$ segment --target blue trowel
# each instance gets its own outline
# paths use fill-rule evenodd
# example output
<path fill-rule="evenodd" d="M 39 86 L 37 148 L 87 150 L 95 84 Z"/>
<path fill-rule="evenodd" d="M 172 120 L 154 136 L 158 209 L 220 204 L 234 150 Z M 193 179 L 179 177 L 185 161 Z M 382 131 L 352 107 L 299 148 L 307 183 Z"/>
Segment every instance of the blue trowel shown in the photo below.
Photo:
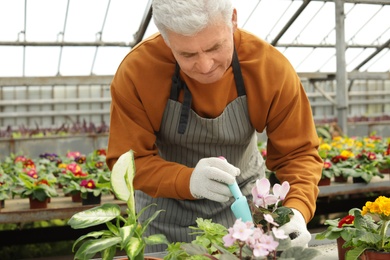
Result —
<path fill-rule="evenodd" d="M 230 190 L 236 200 L 231 206 L 231 209 L 238 220 L 240 217 L 243 222 L 249 222 L 247 221 L 253 222 L 253 221 L 250 209 L 247 201 L 247 197 L 243 196 L 236 181 L 233 184 L 229 185 Z"/>

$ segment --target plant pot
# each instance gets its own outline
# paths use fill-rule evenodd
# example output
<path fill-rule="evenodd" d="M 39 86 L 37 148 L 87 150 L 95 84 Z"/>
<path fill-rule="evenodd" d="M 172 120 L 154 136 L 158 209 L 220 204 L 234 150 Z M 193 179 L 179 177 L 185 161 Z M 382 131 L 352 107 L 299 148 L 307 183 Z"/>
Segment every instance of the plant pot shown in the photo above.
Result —
<path fill-rule="evenodd" d="M 366 250 L 360 257 L 361 260 L 389 260 L 390 258 L 390 252 L 383 252 L 370 250 Z"/>
<path fill-rule="evenodd" d="M 95 195 L 91 192 L 89 192 L 88 191 L 87 196 L 84 200 L 84 198 L 82 198 L 82 205 L 93 205 L 100 204 L 101 202 L 101 194 L 98 196 L 93 196 Z"/>
<path fill-rule="evenodd" d="M 30 209 L 40 209 L 47 208 L 48 206 L 48 198 L 47 198 L 43 201 L 39 201 L 38 199 L 34 199 L 30 197 L 29 196 L 29 201 Z"/>
<path fill-rule="evenodd" d="M 380 168 L 378 169 L 380 173 L 385 174 L 390 174 L 390 168 L 381 168 L 383 169 Z"/>
<path fill-rule="evenodd" d="M 352 181 L 353 179 L 353 183 L 368 183 L 361 177 L 353 177 Z"/>
<path fill-rule="evenodd" d="M 345 256 L 347 252 L 350 248 L 343 248 L 342 246 L 344 245 L 345 241 L 342 237 L 338 237 L 340 238 L 337 238 L 337 243 L 338 255 L 338 259 L 340 260 L 344 260 L 345 258 Z"/>
<path fill-rule="evenodd" d="M 74 192 L 76 193 L 71 193 L 71 198 L 72 202 L 76 202 L 77 203 L 82 202 L 81 193 L 79 192 Z"/>
<path fill-rule="evenodd" d="M 318 184 L 318 186 L 329 186 L 331 182 L 331 179 L 327 177 L 323 178 L 321 178 Z"/>
<path fill-rule="evenodd" d="M 348 177 L 342 176 L 335 176 L 334 178 L 334 182 L 339 183 L 346 183 L 348 181 Z"/>

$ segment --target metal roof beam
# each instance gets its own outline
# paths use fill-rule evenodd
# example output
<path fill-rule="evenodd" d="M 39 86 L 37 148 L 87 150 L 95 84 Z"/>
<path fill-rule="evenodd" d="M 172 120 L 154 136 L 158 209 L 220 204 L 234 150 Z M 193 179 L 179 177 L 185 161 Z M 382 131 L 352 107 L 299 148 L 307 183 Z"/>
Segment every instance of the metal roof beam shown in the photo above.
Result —
<path fill-rule="evenodd" d="M 299 16 L 308 5 L 309 4 L 311 0 L 304 0 L 304 2 L 302 4 L 289 20 L 278 34 L 271 43 L 271 45 L 276 46 L 279 40 Z"/>

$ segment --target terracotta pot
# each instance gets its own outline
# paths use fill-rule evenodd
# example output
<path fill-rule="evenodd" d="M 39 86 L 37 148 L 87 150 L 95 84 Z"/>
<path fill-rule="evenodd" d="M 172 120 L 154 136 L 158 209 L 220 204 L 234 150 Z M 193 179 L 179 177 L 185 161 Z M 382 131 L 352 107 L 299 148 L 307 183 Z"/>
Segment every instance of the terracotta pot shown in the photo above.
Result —
<path fill-rule="evenodd" d="M 390 174 L 390 168 L 387 168 L 383 169 L 379 169 L 379 172 L 383 174 Z"/>
<path fill-rule="evenodd" d="M 390 258 L 390 252 L 383 252 L 370 250 L 366 250 L 360 257 L 361 260 L 389 260 Z"/>
<path fill-rule="evenodd" d="M 81 193 L 79 192 L 74 192 L 76 193 L 72 193 L 71 196 L 72 202 L 78 202 L 76 203 L 81 202 L 82 202 Z"/>
<path fill-rule="evenodd" d="M 344 260 L 345 258 L 345 256 L 348 250 L 350 250 L 350 247 L 346 248 L 341 247 L 344 245 L 345 241 L 342 237 L 338 237 L 340 238 L 337 238 L 337 244 L 338 254 L 339 260 Z"/>
<path fill-rule="evenodd" d="M 343 176 L 335 176 L 334 179 L 335 182 L 338 183 L 346 183 L 348 180 L 348 178 Z"/>
<path fill-rule="evenodd" d="M 91 192 L 89 192 L 87 193 L 87 197 L 86 199 L 82 198 L 82 205 L 93 205 L 100 204 L 101 202 L 101 194 L 98 196 L 93 196 L 95 195 Z"/>
<path fill-rule="evenodd" d="M 48 199 L 47 197 L 44 201 L 40 201 L 36 199 L 34 199 L 30 197 L 29 196 L 29 201 L 30 209 L 38 209 L 47 208 L 48 206 Z"/>
<path fill-rule="evenodd" d="M 325 178 L 321 178 L 318 184 L 318 186 L 329 186 L 331 182 L 331 179 L 326 177 Z"/>

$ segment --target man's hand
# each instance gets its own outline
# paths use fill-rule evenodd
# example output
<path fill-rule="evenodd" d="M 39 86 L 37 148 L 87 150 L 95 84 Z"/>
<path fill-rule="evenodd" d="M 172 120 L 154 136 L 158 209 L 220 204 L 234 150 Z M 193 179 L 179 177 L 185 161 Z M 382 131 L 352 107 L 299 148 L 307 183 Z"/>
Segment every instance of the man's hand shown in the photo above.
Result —
<path fill-rule="evenodd" d="M 279 228 L 279 230 L 283 230 L 286 235 L 290 236 L 291 240 L 291 246 L 294 247 L 294 246 L 301 247 L 307 247 L 308 243 L 311 239 L 311 235 L 309 231 L 307 230 L 307 226 L 304 218 L 301 213 L 297 210 L 293 208 L 291 209 L 294 213 L 289 222 Z"/>
<path fill-rule="evenodd" d="M 193 197 L 200 199 L 203 198 L 219 202 L 227 202 L 232 195 L 227 185 L 235 183 L 235 177 L 240 174 L 240 169 L 232 165 L 225 160 L 220 158 L 214 157 L 202 159 L 198 162 L 194 170 L 190 179 L 190 191 Z"/>

